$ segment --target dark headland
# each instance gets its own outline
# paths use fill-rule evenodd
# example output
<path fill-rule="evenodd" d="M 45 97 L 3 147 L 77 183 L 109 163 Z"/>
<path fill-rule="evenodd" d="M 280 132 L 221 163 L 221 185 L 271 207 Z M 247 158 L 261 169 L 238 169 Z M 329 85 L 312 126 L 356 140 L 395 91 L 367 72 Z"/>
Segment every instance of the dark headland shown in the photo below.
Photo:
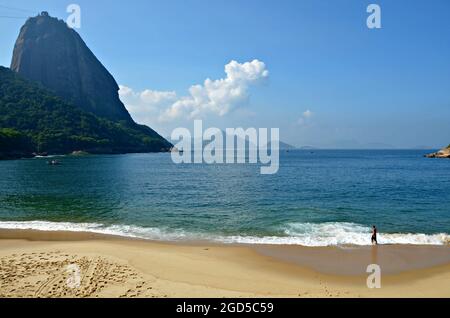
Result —
<path fill-rule="evenodd" d="M 21 29 L 14 48 L 11 69 L 0 67 L 0 159 L 9 159 L 33 156 L 33 153 L 66 154 L 78 151 L 100 154 L 162 152 L 170 151 L 172 145 L 151 128 L 135 123 L 119 98 L 118 92 L 119 87 L 114 78 L 89 49 L 76 31 L 68 27 L 64 21 L 54 18 L 44 12 L 39 15 L 28 19 Z"/>

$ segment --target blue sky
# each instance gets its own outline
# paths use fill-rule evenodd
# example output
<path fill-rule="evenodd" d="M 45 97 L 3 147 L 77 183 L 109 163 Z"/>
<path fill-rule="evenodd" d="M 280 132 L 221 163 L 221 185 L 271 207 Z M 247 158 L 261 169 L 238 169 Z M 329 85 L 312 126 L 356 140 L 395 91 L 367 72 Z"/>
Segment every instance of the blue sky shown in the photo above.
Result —
<path fill-rule="evenodd" d="M 81 29 L 77 30 L 91 49 L 124 88 L 120 95 L 136 120 L 148 124 L 165 136 L 169 136 L 173 128 L 181 126 L 191 127 L 194 117 L 204 118 L 204 126 L 231 127 L 279 127 L 282 140 L 298 146 L 309 145 L 324 147 L 363 147 L 380 143 L 406 148 L 420 146 L 442 147 L 450 142 L 450 2 L 446 0 L 417 1 L 297 0 L 288 1 L 250 0 L 199 0 L 123 1 L 0 0 L 0 16 L 23 17 L 47 10 L 52 16 L 67 19 L 66 7 L 73 2 L 81 6 Z M 2 18 L 0 22 L 0 65 L 9 66 L 14 42 L 25 19 Z M 371 2 L 381 6 L 382 29 L 368 29 L 366 8 Z M 198 101 L 198 96 L 213 92 L 218 99 Z M 228 77 L 223 68 L 233 60 L 237 62 Z M 188 90 L 194 85 L 200 85 L 196 93 Z M 27 11 L 12 10 L 4 7 L 20 8 Z M 211 79 L 211 84 L 203 84 L 207 78 Z"/>

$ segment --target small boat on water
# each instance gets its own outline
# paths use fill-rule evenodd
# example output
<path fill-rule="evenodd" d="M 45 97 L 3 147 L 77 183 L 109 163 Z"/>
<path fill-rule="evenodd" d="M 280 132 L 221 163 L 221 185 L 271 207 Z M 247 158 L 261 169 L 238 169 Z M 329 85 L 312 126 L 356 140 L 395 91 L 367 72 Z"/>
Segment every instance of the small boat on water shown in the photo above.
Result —
<path fill-rule="evenodd" d="M 48 157 L 48 153 L 46 152 L 39 153 L 35 152 L 31 154 L 33 155 L 33 156 L 37 158 L 41 158 Z"/>
<path fill-rule="evenodd" d="M 56 165 L 60 165 L 61 163 L 60 161 L 56 160 L 50 160 L 52 161 L 47 161 L 48 166 L 49 165 L 54 165 L 52 166 Z"/>

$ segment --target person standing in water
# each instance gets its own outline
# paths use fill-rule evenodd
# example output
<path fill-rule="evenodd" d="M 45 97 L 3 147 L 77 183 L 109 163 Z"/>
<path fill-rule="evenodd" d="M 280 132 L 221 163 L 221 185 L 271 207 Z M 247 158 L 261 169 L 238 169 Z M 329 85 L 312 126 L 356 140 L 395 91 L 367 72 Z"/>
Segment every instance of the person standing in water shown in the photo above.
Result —
<path fill-rule="evenodd" d="M 372 235 L 371 240 L 372 244 L 378 245 L 377 238 L 377 229 L 375 225 L 373 225 L 372 231 Z"/>

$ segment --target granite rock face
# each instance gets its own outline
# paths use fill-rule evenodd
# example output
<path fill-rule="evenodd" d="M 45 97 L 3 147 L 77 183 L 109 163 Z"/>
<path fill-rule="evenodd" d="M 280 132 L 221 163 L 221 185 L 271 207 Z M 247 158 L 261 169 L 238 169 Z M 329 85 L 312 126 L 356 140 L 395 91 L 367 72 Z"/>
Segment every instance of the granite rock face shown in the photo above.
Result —
<path fill-rule="evenodd" d="M 119 88 L 115 80 L 112 76 L 86 45 L 77 32 L 67 26 L 65 22 L 49 16 L 45 11 L 39 15 L 28 19 L 21 29 L 14 48 L 11 69 L 28 79 L 39 82 L 69 103 L 73 104 L 100 117 L 115 121 L 134 123 L 128 112 L 119 98 L 118 92 Z"/>

